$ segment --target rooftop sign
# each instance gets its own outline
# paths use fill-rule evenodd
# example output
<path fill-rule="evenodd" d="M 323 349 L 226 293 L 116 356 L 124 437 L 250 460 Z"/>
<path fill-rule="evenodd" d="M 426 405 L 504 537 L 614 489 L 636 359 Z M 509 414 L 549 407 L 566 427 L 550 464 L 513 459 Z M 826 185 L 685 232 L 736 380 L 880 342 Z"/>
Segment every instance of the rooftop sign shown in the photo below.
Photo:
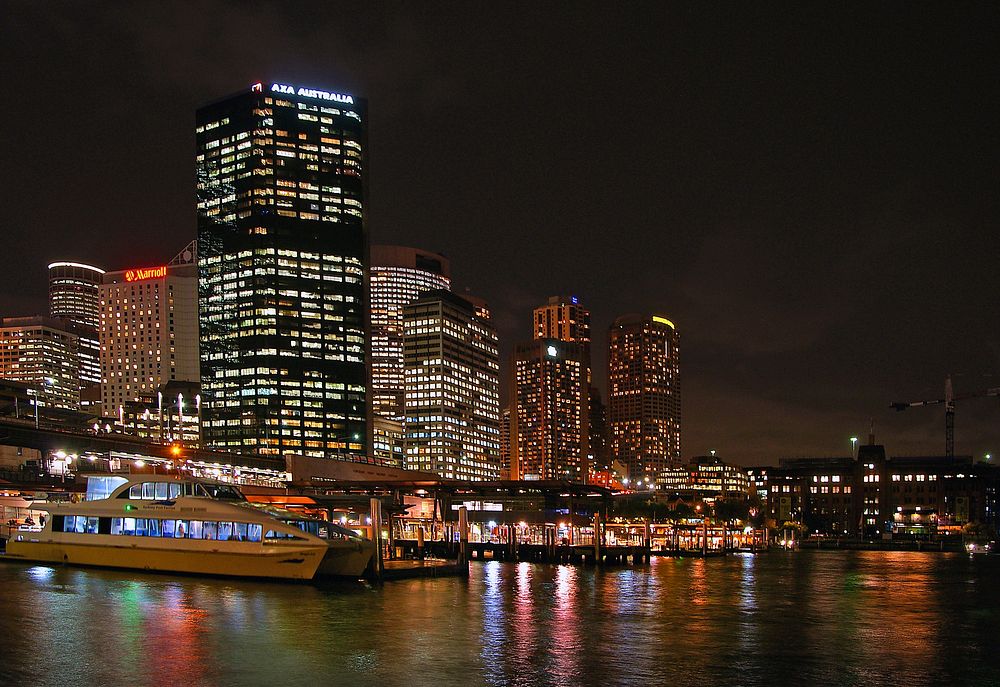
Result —
<path fill-rule="evenodd" d="M 675 328 L 674 324 L 669 320 L 665 318 L 658 316 L 653 316 L 652 319 L 654 322 L 667 325 L 672 329 L 676 329 Z"/>
<path fill-rule="evenodd" d="M 125 282 L 132 282 L 149 279 L 162 278 L 167 275 L 167 265 L 158 267 L 148 268 L 130 269 L 125 271 L 124 276 Z"/>
<path fill-rule="evenodd" d="M 286 84 L 273 83 L 270 88 L 270 92 L 313 98 L 347 104 L 354 104 L 354 98 L 350 95 L 343 94 L 303 87 L 296 87 Z M 250 90 L 258 92 L 262 90 L 262 85 L 258 83 L 252 86 Z"/>

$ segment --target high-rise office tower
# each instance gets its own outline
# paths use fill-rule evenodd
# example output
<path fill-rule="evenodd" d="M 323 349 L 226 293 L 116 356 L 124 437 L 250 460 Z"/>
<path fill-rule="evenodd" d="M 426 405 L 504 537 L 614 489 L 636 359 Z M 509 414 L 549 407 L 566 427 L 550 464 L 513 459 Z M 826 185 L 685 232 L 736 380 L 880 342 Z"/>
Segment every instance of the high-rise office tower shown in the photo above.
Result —
<path fill-rule="evenodd" d="M 607 413 L 599 391 L 596 387 L 591 387 L 589 401 L 589 444 L 590 466 L 591 472 L 599 472 L 606 473 L 610 471 L 611 463 L 608 452 Z"/>
<path fill-rule="evenodd" d="M 97 330 L 100 325 L 100 287 L 105 270 L 81 263 L 60 261 L 49 264 L 49 297 L 50 317 L 61 318 Z"/>
<path fill-rule="evenodd" d="M 633 482 L 648 478 L 652 484 L 664 468 L 681 460 L 681 409 L 679 355 L 679 334 L 671 321 L 661 316 L 626 315 L 615 320 L 609 331 L 609 391 L 608 414 L 610 428 L 611 456 L 625 465 Z"/>
<path fill-rule="evenodd" d="M 590 314 L 575 296 L 554 296 L 533 311 L 533 341 L 515 346 L 511 372 L 511 475 L 513 479 L 566 479 L 586 482 L 590 469 L 589 448 L 590 340 Z"/>
<path fill-rule="evenodd" d="M 448 259 L 441 255 L 409 247 L 374 244 L 371 248 L 370 288 L 371 312 L 371 354 L 372 382 L 371 395 L 374 415 L 401 422 L 404 416 L 403 333 L 403 308 L 424 292 L 438 290 L 450 290 L 450 265 Z"/>
<path fill-rule="evenodd" d="M 586 354 L 582 343 L 545 338 L 517 345 L 513 354 L 511 395 L 512 399 L 510 461 L 512 479 L 586 481 L 589 467 L 588 452 L 588 425 L 589 413 Z"/>
<path fill-rule="evenodd" d="M 256 83 L 243 92 L 201 108 L 197 114 L 197 151 L 201 350 L 205 441 L 213 447 L 276 456 L 286 454 L 368 460 L 370 437 L 366 328 L 367 255 L 365 215 L 366 102 L 350 95 L 281 83 Z"/>
<path fill-rule="evenodd" d="M 493 324 L 476 313 L 481 310 L 468 301 L 444 290 L 426 293 L 404 308 L 405 446 L 406 468 L 432 472 L 447 478 L 478 480 L 498 479 L 500 467 L 500 427 L 498 338 Z"/>
<path fill-rule="evenodd" d="M 121 416 L 125 405 L 156 394 L 161 385 L 174 381 L 195 382 L 199 380 L 198 329 L 198 274 L 193 243 L 169 263 L 151 267 L 136 267 L 105 273 L 100 290 L 101 324 L 100 330 L 102 379 L 101 386 L 101 402 L 104 416 Z"/>
<path fill-rule="evenodd" d="M 96 267 L 76 262 L 60 261 L 49 264 L 49 308 L 51 317 L 63 319 L 74 325 L 73 331 L 78 335 L 78 348 L 80 364 L 80 379 L 81 389 L 101 383 L 99 335 L 100 317 L 99 289 L 105 271 Z"/>
<path fill-rule="evenodd" d="M 73 325 L 65 320 L 46 317 L 18 317 L 0 319 L 0 378 L 24 383 L 34 388 L 27 392 L 43 406 L 74 410 L 80 409 L 80 369 L 78 335 L 72 331 Z"/>

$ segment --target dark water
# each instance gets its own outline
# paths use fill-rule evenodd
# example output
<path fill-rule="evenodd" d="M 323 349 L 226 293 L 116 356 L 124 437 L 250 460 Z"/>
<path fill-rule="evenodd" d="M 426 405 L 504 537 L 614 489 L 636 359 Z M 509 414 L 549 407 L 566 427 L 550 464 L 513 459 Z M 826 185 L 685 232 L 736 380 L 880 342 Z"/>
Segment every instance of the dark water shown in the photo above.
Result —
<path fill-rule="evenodd" d="M 393 582 L 378 588 L 361 585 L 318 587 L 0 564 L 0 685 L 379 685 L 743 685 L 1000 685 L 1000 557 L 973 560 L 961 555 L 859 552 L 796 552 L 702 560 L 655 559 L 648 568 L 606 570 L 526 564 L 473 564 L 471 578 Z"/>

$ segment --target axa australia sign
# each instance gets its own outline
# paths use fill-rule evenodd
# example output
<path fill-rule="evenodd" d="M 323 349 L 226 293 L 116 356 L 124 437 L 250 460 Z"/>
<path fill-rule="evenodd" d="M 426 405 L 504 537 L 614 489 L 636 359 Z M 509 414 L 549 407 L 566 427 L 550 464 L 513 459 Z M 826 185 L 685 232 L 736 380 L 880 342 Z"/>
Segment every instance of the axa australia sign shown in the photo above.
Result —
<path fill-rule="evenodd" d="M 312 98 L 346 104 L 354 104 L 354 100 L 351 95 L 343 94 L 305 87 L 297 87 L 287 84 L 273 83 L 270 87 L 270 92 Z M 263 85 L 258 83 L 253 85 L 252 90 L 258 92 L 263 90 Z"/>

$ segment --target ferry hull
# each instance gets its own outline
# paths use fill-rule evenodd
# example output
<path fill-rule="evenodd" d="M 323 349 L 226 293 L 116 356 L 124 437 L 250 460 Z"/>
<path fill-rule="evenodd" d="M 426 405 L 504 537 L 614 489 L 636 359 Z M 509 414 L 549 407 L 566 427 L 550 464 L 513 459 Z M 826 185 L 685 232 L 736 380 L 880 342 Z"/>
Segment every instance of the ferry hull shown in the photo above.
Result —
<path fill-rule="evenodd" d="M 343 577 L 358 578 L 364 575 L 375 552 L 374 545 L 370 542 L 358 543 L 350 542 L 331 543 L 316 573 L 317 577 Z"/>
<path fill-rule="evenodd" d="M 12 540 L 7 543 L 6 558 L 33 562 L 131 569 L 145 571 L 296 580 L 312 580 L 326 552 L 319 547 L 283 547 L 279 550 L 249 553 L 218 551 L 191 551 L 123 546 L 107 546 L 53 542 L 21 541 Z"/>

